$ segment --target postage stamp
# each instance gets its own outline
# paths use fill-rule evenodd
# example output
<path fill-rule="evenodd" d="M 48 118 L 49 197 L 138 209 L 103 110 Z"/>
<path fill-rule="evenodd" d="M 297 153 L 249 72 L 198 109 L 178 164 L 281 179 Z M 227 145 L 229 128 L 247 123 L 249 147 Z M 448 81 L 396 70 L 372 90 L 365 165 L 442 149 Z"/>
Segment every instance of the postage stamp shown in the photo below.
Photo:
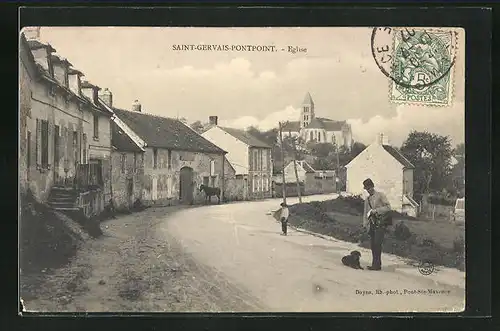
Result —
<path fill-rule="evenodd" d="M 449 106 L 453 101 L 454 75 L 454 65 L 456 61 L 457 49 L 457 32 L 452 29 L 398 28 L 374 28 L 372 36 L 372 50 L 374 58 L 382 72 L 390 78 L 389 89 L 389 98 L 391 102 L 398 103 L 423 104 L 437 106 Z"/>

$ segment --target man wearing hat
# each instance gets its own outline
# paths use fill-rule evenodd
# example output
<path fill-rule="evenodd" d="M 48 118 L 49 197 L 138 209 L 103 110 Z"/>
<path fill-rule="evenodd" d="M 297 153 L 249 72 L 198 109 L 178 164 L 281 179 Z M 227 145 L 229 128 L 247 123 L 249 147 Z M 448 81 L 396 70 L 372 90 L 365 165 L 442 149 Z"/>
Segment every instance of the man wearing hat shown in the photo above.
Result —
<path fill-rule="evenodd" d="M 368 230 L 370 236 L 372 256 L 372 265 L 367 267 L 368 270 L 381 270 L 381 260 L 382 246 L 387 224 L 384 220 L 384 216 L 388 217 L 391 207 L 384 193 L 375 190 L 373 181 L 369 178 L 363 181 L 364 189 L 368 192 L 369 196 L 365 199 L 363 221 L 363 227 Z"/>

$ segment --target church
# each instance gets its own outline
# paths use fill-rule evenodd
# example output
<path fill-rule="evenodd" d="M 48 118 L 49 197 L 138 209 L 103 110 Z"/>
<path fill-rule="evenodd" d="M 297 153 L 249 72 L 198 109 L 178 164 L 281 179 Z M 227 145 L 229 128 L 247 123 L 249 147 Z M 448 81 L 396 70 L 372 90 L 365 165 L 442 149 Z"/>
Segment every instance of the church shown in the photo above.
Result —
<path fill-rule="evenodd" d="M 346 121 L 338 121 L 315 116 L 315 105 L 309 92 L 306 95 L 302 104 L 299 121 L 288 121 L 283 127 L 283 133 L 284 137 L 290 135 L 295 136 L 300 136 L 305 142 L 314 141 L 320 143 L 336 143 L 339 147 L 342 146 L 349 150 L 351 149 L 353 142 L 351 127 Z"/>

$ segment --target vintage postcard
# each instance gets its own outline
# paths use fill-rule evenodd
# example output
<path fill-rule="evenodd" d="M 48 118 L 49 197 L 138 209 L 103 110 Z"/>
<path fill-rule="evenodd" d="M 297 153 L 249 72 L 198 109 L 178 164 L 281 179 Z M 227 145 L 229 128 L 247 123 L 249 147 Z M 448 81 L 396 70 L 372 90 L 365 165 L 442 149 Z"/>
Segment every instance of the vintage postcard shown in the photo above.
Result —
<path fill-rule="evenodd" d="M 25 27 L 19 37 L 20 312 L 462 312 L 465 307 L 465 110 L 464 102 L 465 32 L 462 28 L 422 27 L 195 28 L 185 27 Z"/>

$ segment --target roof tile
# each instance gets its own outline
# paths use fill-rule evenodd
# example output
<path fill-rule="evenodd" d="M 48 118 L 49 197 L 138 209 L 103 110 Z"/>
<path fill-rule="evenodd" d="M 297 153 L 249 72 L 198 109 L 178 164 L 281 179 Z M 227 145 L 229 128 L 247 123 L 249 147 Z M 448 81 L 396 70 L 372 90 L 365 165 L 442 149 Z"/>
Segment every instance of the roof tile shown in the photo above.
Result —
<path fill-rule="evenodd" d="M 168 149 L 221 154 L 226 152 L 212 143 L 178 120 L 170 118 L 157 116 L 150 114 L 113 108 L 116 115 L 147 143 L 148 146 L 152 147 Z"/>
<path fill-rule="evenodd" d="M 266 143 L 261 141 L 246 131 L 238 129 L 232 128 L 222 127 L 218 127 L 220 128 L 239 140 L 252 147 L 268 148 L 272 148 Z"/>
<path fill-rule="evenodd" d="M 139 146 L 114 122 L 111 122 L 112 142 L 112 146 L 119 151 L 128 152 L 143 152 Z"/>
<path fill-rule="evenodd" d="M 382 145 L 383 148 L 392 156 L 406 168 L 411 169 L 415 168 L 413 164 L 402 154 L 396 149 L 392 146 L 388 145 Z"/>

